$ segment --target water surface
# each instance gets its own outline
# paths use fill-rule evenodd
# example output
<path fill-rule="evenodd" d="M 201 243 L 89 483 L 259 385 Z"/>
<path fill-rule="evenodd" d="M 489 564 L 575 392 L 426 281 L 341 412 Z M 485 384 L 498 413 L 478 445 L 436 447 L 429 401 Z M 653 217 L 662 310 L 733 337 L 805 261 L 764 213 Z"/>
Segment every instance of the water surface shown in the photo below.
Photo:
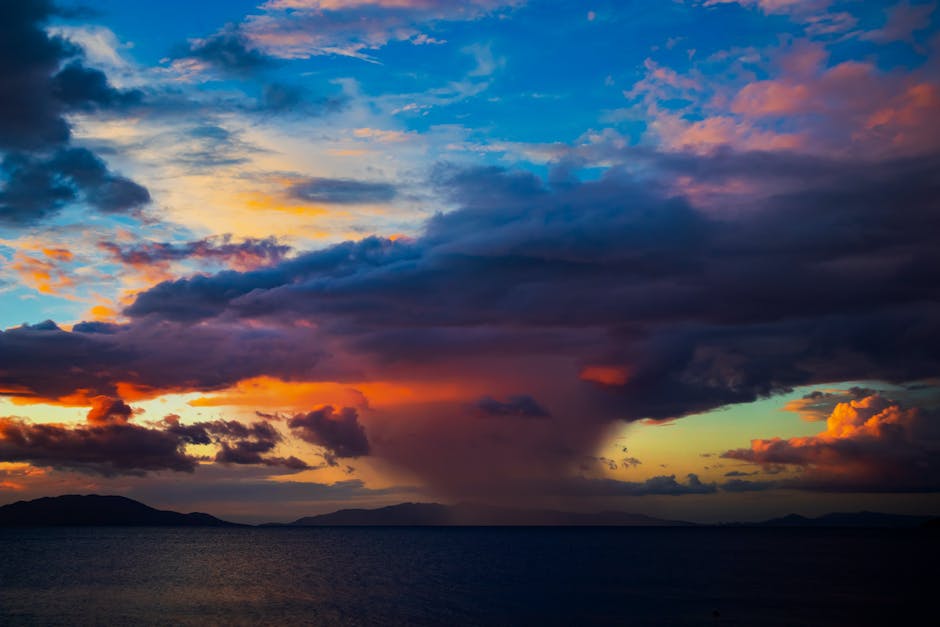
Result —
<path fill-rule="evenodd" d="M 688 625 L 849 626 L 906 624 L 919 608 L 934 614 L 939 534 L 916 530 L 652 528 L 120 528 L 0 529 L 0 623 L 8 625 L 254 625 Z"/>

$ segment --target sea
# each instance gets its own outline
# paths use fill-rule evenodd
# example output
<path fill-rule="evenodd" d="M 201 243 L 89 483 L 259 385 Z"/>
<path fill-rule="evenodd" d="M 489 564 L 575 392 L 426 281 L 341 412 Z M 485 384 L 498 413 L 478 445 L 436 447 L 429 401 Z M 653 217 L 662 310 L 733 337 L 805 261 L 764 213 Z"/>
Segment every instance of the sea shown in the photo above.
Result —
<path fill-rule="evenodd" d="M 936 625 L 940 614 L 940 533 L 924 529 L 606 528 L 446 527 L 181 528 L 100 527 L 0 529 L 0 625 L 436 625 L 871 626 Z"/>

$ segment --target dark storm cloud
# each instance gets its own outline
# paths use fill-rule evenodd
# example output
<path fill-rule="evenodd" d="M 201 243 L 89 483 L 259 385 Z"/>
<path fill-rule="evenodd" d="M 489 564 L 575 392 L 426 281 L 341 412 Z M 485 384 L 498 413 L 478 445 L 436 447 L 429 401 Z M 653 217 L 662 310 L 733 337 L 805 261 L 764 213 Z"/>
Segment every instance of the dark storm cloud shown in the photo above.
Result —
<path fill-rule="evenodd" d="M 396 197 L 396 188 L 390 183 L 362 181 L 351 179 L 312 178 L 291 187 L 290 193 L 293 197 L 310 202 L 329 204 L 360 204 L 389 202 Z"/>
<path fill-rule="evenodd" d="M 933 234 L 940 229 L 939 192 L 933 173 L 939 161 L 888 163 L 875 175 L 866 163 L 831 165 L 823 186 L 779 196 L 749 213 L 721 219 L 695 212 L 686 202 L 641 189 L 616 171 L 595 182 L 548 190 L 532 175 L 489 169 L 462 171 L 448 178 L 450 194 L 466 208 L 432 218 L 421 239 L 395 242 L 372 238 L 302 255 L 268 270 L 164 283 L 139 296 L 126 313 L 192 321 L 227 316 L 313 317 L 340 335 L 350 336 L 358 348 L 402 360 L 439 359 L 461 353 L 461 336 L 502 332 L 518 341 L 517 352 L 570 349 L 585 359 L 626 365 L 631 374 L 622 385 L 596 386 L 625 417 L 671 417 L 753 399 L 812 382 L 872 378 L 905 381 L 935 374 L 940 363 L 937 295 L 940 263 Z M 608 334 L 604 347 L 575 340 L 592 329 Z M 736 162 L 745 174 L 751 167 L 743 157 Z"/>
<path fill-rule="evenodd" d="M 112 109 L 137 104 L 141 99 L 141 92 L 117 90 L 110 85 L 102 72 L 83 66 L 78 49 L 63 39 L 49 36 L 42 26 L 57 11 L 52 3 L 41 0 L 24 0 L 0 4 L 0 149 L 6 153 L 0 167 L 0 221 L 16 224 L 29 223 L 51 215 L 70 202 L 82 200 L 95 209 L 107 212 L 133 211 L 149 201 L 147 190 L 130 180 L 110 172 L 98 157 L 84 149 L 67 148 L 71 130 L 64 116 L 70 112 Z"/>
<path fill-rule="evenodd" d="M 326 449 L 325 459 L 329 465 L 337 465 L 337 459 L 352 458 L 369 455 L 370 447 L 365 431 L 358 418 L 358 413 L 355 408 L 345 407 L 337 412 L 330 405 L 321 409 L 294 416 L 288 422 L 288 426 L 296 437 Z"/>
<path fill-rule="evenodd" d="M 224 73 L 239 76 L 249 76 L 261 70 L 267 69 L 275 65 L 274 59 L 255 48 L 237 27 L 231 26 L 220 32 L 205 39 L 198 40 L 192 43 L 187 51 L 176 53 L 176 58 L 191 58 L 203 62 Z"/>
<path fill-rule="evenodd" d="M 500 401 L 488 396 L 480 398 L 475 406 L 480 413 L 487 416 L 502 417 L 537 418 L 546 418 L 550 416 L 549 412 L 530 396 L 526 395 L 510 396 L 506 401 Z"/>
<path fill-rule="evenodd" d="M 161 284 L 139 295 L 125 313 L 138 320 L 127 329 L 130 338 L 145 319 L 180 325 L 195 334 L 210 333 L 213 324 L 196 331 L 191 322 L 245 318 L 278 320 L 315 319 L 322 329 L 381 359 L 391 355 L 399 362 L 451 359 L 471 353 L 499 355 L 510 345 L 515 354 L 568 353 L 586 362 L 623 363 L 631 375 L 619 386 L 585 382 L 605 411 L 626 418 L 677 416 L 746 401 L 808 383 L 869 378 L 905 381 L 933 375 L 940 364 L 938 308 L 934 234 L 940 227 L 932 162 L 886 164 L 894 179 L 859 180 L 842 174 L 826 189 L 791 194 L 743 216 L 719 220 L 696 212 L 685 202 L 641 189 L 616 172 L 595 182 L 549 190 L 532 175 L 489 169 L 453 173 L 449 190 L 466 208 L 432 218 L 422 238 L 393 241 L 371 238 L 300 255 L 269 268 L 196 277 Z"/>

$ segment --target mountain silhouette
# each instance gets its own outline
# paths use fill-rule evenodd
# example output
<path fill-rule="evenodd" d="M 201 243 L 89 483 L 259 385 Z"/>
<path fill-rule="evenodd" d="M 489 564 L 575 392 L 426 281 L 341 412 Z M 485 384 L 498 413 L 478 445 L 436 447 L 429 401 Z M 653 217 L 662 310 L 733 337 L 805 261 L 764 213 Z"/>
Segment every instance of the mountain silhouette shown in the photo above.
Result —
<path fill-rule="evenodd" d="M 184 514 L 171 511 L 158 510 L 128 498 L 119 496 L 85 495 L 65 495 L 56 497 L 45 497 L 29 501 L 20 501 L 0 507 L 0 526 L 237 526 L 233 524 L 204 513 L 194 513 Z"/>
<path fill-rule="evenodd" d="M 375 509 L 346 509 L 327 514 L 299 518 L 290 526 L 448 526 L 471 525 L 520 526 L 691 526 L 692 523 L 654 518 L 644 515 L 613 511 L 594 513 L 582 513 L 547 510 L 522 510 L 469 504 L 447 505 L 435 503 L 403 503 Z"/>
<path fill-rule="evenodd" d="M 814 518 L 810 518 L 795 514 L 791 514 L 757 523 L 752 526 L 783 527 L 870 527 L 911 528 L 925 526 L 935 517 L 929 516 L 917 516 L 893 514 L 865 511 L 859 512 L 840 512 L 830 513 Z"/>

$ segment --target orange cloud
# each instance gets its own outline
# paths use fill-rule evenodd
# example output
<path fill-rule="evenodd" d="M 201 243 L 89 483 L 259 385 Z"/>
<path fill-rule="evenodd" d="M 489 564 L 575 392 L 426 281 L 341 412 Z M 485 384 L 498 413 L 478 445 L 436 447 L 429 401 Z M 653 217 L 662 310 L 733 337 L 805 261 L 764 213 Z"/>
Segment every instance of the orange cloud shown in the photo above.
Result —
<path fill-rule="evenodd" d="M 379 407 L 464 400 L 482 394 L 482 390 L 468 389 L 467 383 L 447 382 L 400 381 L 345 382 L 287 382 L 271 377 L 263 376 L 242 381 L 227 390 L 192 400 L 189 404 L 196 407 L 233 406 L 275 409 L 284 408 L 307 410 L 311 407 L 326 405 L 362 407 Z"/>
<path fill-rule="evenodd" d="M 42 251 L 47 257 L 61 261 L 73 261 L 73 254 L 71 251 L 61 248 L 43 248 Z"/>
<path fill-rule="evenodd" d="M 53 398 L 38 395 L 31 389 L 21 386 L 4 386 L 0 391 L 0 395 L 9 395 L 10 401 L 14 404 L 23 406 L 44 404 L 65 407 L 93 407 L 100 394 L 88 389 L 80 389 L 70 394 Z M 160 388 L 119 381 L 114 384 L 115 396 L 126 401 L 135 401 L 148 400 L 169 394 L 190 392 L 190 389 Z"/>
<path fill-rule="evenodd" d="M 610 386 L 620 386 L 625 384 L 629 378 L 629 371 L 625 368 L 618 366 L 588 366 L 583 369 L 579 375 L 581 380 L 594 382 Z"/>
<path fill-rule="evenodd" d="M 22 282 L 32 288 L 44 294 L 63 296 L 62 291 L 75 285 L 75 281 L 67 269 L 60 266 L 60 263 L 71 260 L 71 253 L 57 249 L 50 249 L 50 252 L 44 251 L 46 258 L 42 258 L 31 256 L 21 251 L 16 253 L 9 269 L 17 273 Z"/>
<path fill-rule="evenodd" d="M 876 491 L 885 489 L 900 490 L 919 490 L 929 486 L 935 487 L 940 469 L 940 450 L 936 449 L 937 433 L 935 417 L 918 408 L 904 408 L 876 393 L 861 399 L 837 404 L 827 419 L 825 431 L 815 436 L 787 438 L 753 439 L 750 448 L 726 451 L 722 456 L 768 467 L 783 465 L 802 470 L 801 476 L 790 481 L 788 485 L 810 489 Z"/>
<path fill-rule="evenodd" d="M 92 405 L 92 400 L 96 395 L 91 390 L 83 389 L 78 390 L 71 394 L 56 398 L 46 398 L 38 395 L 32 390 L 26 387 L 16 386 L 12 392 L 8 392 L 6 389 L 0 390 L 0 394 L 12 394 L 10 399 L 13 404 L 25 406 L 27 405 L 46 404 L 67 407 L 88 407 Z"/>

